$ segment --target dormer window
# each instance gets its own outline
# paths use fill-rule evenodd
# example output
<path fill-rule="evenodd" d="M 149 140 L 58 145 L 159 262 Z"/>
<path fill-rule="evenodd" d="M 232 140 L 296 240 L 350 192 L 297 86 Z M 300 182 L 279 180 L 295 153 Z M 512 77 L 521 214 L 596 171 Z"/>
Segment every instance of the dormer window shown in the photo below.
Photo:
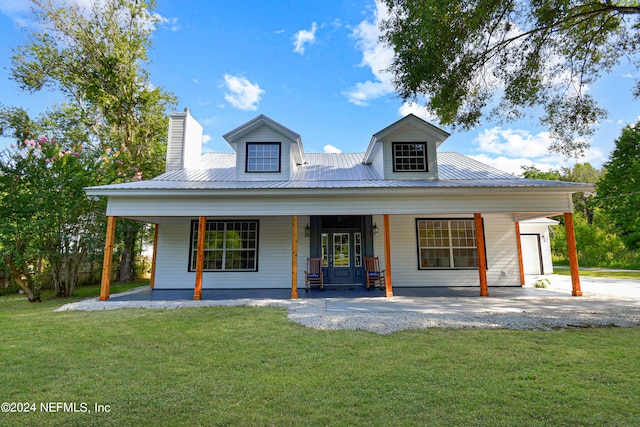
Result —
<path fill-rule="evenodd" d="M 408 143 L 402 142 L 404 143 L 392 143 L 393 161 L 393 168 L 394 172 L 428 172 L 427 151 L 426 143 L 421 142 L 417 143 L 412 142 Z"/>
<path fill-rule="evenodd" d="M 281 171 L 281 143 L 279 142 L 274 143 L 252 142 L 247 142 L 246 147 L 246 172 L 275 172 L 277 173 Z"/>

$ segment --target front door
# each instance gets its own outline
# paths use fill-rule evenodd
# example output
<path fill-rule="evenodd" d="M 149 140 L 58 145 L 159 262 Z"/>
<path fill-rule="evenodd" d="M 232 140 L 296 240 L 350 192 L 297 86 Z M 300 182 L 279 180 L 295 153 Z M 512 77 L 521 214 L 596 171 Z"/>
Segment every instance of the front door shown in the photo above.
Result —
<path fill-rule="evenodd" d="M 352 229 L 340 229 L 338 230 L 323 230 L 321 233 L 321 241 L 322 249 L 321 254 L 323 266 L 326 270 L 326 275 L 327 283 L 332 284 L 353 284 L 357 282 L 361 275 L 360 271 L 363 267 L 363 243 L 361 231 Z"/>
<path fill-rule="evenodd" d="M 321 258 L 322 262 L 325 284 L 365 284 L 364 269 L 364 256 L 373 256 L 373 224 L 371 216 L 348 215 L 338 216 L 324 215 L 326 216 L 310 216 L 310 257 L 315 258 Z"/>

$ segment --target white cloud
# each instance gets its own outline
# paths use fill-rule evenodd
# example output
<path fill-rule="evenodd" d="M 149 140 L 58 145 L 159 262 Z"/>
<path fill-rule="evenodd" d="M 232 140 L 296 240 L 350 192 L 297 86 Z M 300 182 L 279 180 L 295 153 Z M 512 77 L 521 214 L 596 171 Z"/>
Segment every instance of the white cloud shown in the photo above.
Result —
<path fill-rule="evenodd" d="M 309 44 L 313 44 L 315 42 L 316 38 L 317 25 L 316 22 L 312 22 L 312 26 L 310 30 L 301 30 L 294 34 L 293 38 L 294 44 L 294 52 L 298 53 L 302 55 L 305 53 L 305 46 Z"/>
<path fill-rule="evenodd" d="M 426 106 L 422 105 L 412 102 L 406 102 L 401 105 L 398 111 L 402 117 L 406 116 L 409 114 L 413 114 L 418 117 L 433 124 L 438 124 L 439 120 L 436 115 L 431 112 Z"/>
<path fill-rule="evenodd" d="M 29 1 L 23 0 L 0 0 L 0 13 L 12 19 L 15 24 L 20 27 L 25 27 L 40 26 L 34 13 L 32 13 L 32 6 L 37 7 Z M 55 8 L 76 8 L 85 18 L 90 19 L 91 15 L 94 11 L 98 12 L 107 7 L 107 0 L 52 0 L 51 5 Z M 163 16 L 156 12 L 151 13 L 147 10 L 144 14 L 139 15 L 136 19 L 143 29 L 149 29 L 153 30 L 157 27 L 167 28 L 171 31 L 176 31 L 180 29 L 177 18 L 168 18 Z M 116 16 L 122 18 L 121 24 L 125 25 L 129 25 L 129 15 L 127 7 L 122 7 Z"/>
<path fill-rule="evenodd" d="M 558 170 L 563 167 L 570 167 L 577 163 L 589 162 L 596 167 L 600 167 L 604 158 L 602 151 L 593 147 L 586 151 L 584 157 L 577 159 L 569 159 L 559 154 L 550 153 L 548 149 L 551 139 L 548 132 L 541 132 L 534 134 L 527 130 L 519 129 L 503 129 L 498 126 L 481 132 L 472 142 L 478 147 L 474 150 L 481 153 L 469 156 L 479 161 L 506 172 L 518 175 L 522 173 L 521 166 L 534 166 L 541 171 Z"/>
<path fill-rule="evenodd" d="M 542 132 L 534 134 L 526 130 L 516 129 L 503 129 L 499 127 L 482 130 L 474 142 L 478 145 L 478 151 L 496 154 L 500 154 L 512 156 L 538 157 L 543 156 L 548 153 L 548 148 L 552 141 L 548 132 Z"/>
<path fill-rule="evenodd" d="M 225 74 L 224 77 L 225 82 L 223 86 L 225 86 L 227 90 L 224 97 L 226 101 L 234 107 L 244 111 L 253 111 L 257 109 L 257 105 L 265 91 L 259 87 L 258 83 L 252 83 L 244 77 L 240 76 L 234 76 L 229 74 Z"/>
<path fill-rule="evenodd" d="M 474 159 L 485 164 L 489 165 L 502 171 L 516 175 L 520 175 L 522 172 L 521 166 L 534 166 L 538 169 L 544 171 L 548 171 L 552 169 L 557 169 L 561 166 L 552 163 L 541 161 L 534 161 L 534 160 L 522 157 L 514 158 L 504 157 L 506 156 L 491 157 L 486 154 L 481 154 L 475 155 L 468 156 Z"/>
<path fill-rule="evenodd" d="M 353 87 L 343 93 L 351 103 L 362 106 L 368 105 L 369 101 L 389 94 L 394 92 L 394 86 L 392 82 L 392 74 L 386 71 L 392 63 L 394 56 L 394 51 L 379 40 L 381 34 L 379 27 L 380 22 L 388 16 L 388 11 L 382 3 L 376 1 L 376 8 L 373 21 L 363 21 L 352 31 L 352 37 L 356 39 L 356 46 L 362 52 L 363 58 L 360 66 L 370 68 L 375 79 L 363 82 L 359 82 Z"/>
<path fill-rule="evenodd" d="M 177 31 L 180 29 L 180 25 L 178 25 L 178 18 L 168 18 L 154 12 L 152 15 L 156 20 L 156 24 L 157 26 L 169 29 L 171 31 Z"/>
<path fill-rule="evenodd" d="M 211 136 L 207 134 L 203 134 L 202 139 L 202 143 L 205 144 L 209 142 L 212 138 Z"/>
<path fill-rule="evenodd" d="M 11 17 L 15 14 L 22 13 L 26 13 L 30 12 L 31 8 L 30 2 L 21 0 L 0 0 L 0 13 L 5 15 Z"/>
<path fill-rule="evenodd" d="M 325 153 L 342 153 L 342 150 L 332 145 L 328 144 L 323 147 L 324 154 Z"/>

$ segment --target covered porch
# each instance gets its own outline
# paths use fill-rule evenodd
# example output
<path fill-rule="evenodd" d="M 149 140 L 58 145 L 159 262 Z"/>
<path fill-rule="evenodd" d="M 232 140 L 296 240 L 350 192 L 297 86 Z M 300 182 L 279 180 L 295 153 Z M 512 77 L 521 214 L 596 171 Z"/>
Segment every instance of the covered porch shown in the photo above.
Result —
<path fill-rule="evenodd" d="M 306 258 L 313 255 L 330 256 L 322 252 L 323 233 L 334 219 L 322 222 L 318 216 L 292 215 L 288 217 L 290 226 L 287 231 L 290 239 L 288 254 L 279 254 L 290 259 L 290 286 L 286 288 L 274 288 L 266 281 L 263 288 L 241 288 L 228 289 L 203 287 L 203 276 L 210 273 L 205 272 L 205 240 L 207 216 L 199 216 L 193 225 L 198 228 L 196 249 L 194 253 L 194 272 L 193 289 L 162 289 L 162 293 L 174 291 L 183 296 L 187 292 L 193 300 L 223 297 L 228 294 L 237 296 L 240 291 L 248 298 L 257 298 L 264 293 L 287 297 L 292 299 L 336 296 L 346 294 L 346 297 L 442 296 L 497 296 L 518 288 L 514 286 L 500 286 L 498 281 L 487 277 L 487 248 L 483 213 L 464 216 L 473 221 L 475 234 L 475 250 L 477 254 L 477 268 L 462 273 L 477 275 L 474 286 L 456 286 L 455 281 L 439 286 L 407 286 L 403 274 L 394 284 L 394 261 L 399 257 L 407 258 L 393 247 L 404 238 L 400 230 L 394 231 L 393 214 L 359 215 L 362 228 L 346 227 L 361 233 L 362 244 L 360 256 L 380 256 L 386 271 L 385 287 L 381 290 L 376 289 L 366 290 L 361 281 L 355 279 L 350 283 L 329 283 L 325 293 L 313 288 L 308 294 L 300 286 L 303 279 Z M 572 214 L 567 211 L 564 215 L 568 244 L 568 255 L 571 265 L 572 296 L 582 296 L 581 290 Z M 116 222 L 116 216 L 109 216 L 108 221 L 100 300 L 105 301 L 110 298 L 109 275 L 103 273 L 111 269 Z M 163 223 L 160 218 L 131 218 L 155 224 L 155 233 L 150 290 L 155 289 L 158 246 L 158 236 Z M 514 221 L 513 239 L 509 244 L 517 249 L 519 287 L 525 286 L 525 280 L 519 234 L 519 221 Z M 334 223 L 332 228 L 344 234 L 344 229 L 336 228 Z M 356 256 L 355 246 L 351 246 L 352 256 Z M 403 268 L 404 264 L 396 262 L 396 268 Z"/>

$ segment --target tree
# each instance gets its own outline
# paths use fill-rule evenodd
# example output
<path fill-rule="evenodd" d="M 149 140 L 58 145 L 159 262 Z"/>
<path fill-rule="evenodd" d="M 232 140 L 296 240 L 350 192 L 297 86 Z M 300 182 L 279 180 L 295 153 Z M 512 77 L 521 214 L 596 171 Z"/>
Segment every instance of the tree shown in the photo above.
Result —
<path fill-rule="evenodd" d="M 529 179 L 550 180 L 562 180 L 562 176 L 560 171 L 554 170 L 546 171 L 546 172 L 539 169 L 532 165 L 530 166 L 521 166 L 522 171 L 522 176 Z"/>
<path fill-rule="evenodd" d="M 597 190 L 597 197 L 600 204 L 612 220 L 623 240 L 629 249 L 634 250 L 640 249 L 640 121 L 633 125 L 626 126 L 622 131 L 621 135 L 615 142 L 616 147 L 609 159 L 604 165 L 606 172 L 598 183 Z"/>
<path fill-rule="evenodd" d="M 500 121 L 515 120 L 534 107 L 543 107 L 541 123 L 548 127 L 554 139 L 549 150 L 578 157 L 588 146 L 588 136 L 593 133 L 595 124 L 607 114 L 586 91 L 585 87 L 626 57 L 636 67 L 640 65 L 637 48 L 640 41 L 640 25 L 630 17 L 640 14 L 640 1 L 584 0 L 499 1 L 489 0 L 473 0 L 466 2 L 450 0 L 384 0 L 389 10 L 389 18 L 382 22 L 383 40 L 396 51 L 390 70 L 393 74 L 396 89 L 403 100 L 419 100 L 426 96 L 426 104 L 439 118 L 442 123 L 469 129 L 479 124 L 481 117 L 486 114 Z M 635 89 L 635 96 L 640 95 L 640 81 Z"/>
<path fill-rule="evenodd" d="M 154 5 L 153 1 L 137 0 L 107 0 L 91 3 L 91 9 L 86 9 L 69 2 L 54 2 L 50 0 L 32 0 L 41 21 L 40 26 L 34 26 L 30 41 L 16 50 L 13 59 L 12 77 L 23 90 L 32 92 L 48 87 L 60 91 L 78 110 L 77 120 L 82 122 L 91 133 L 91 140 L 99 151 L 111 150 L 118 153 L 119 174 L 113 182 L 131 179 L 130 171 L 136 170 L 135 179 L 160 174 L 163 170 L 166 146 L 167 109 L 175 103 L 174 96 L 151 84 L 148 73 L 144 67 L 148 60 L 147 51 L 151 44 L 150 36 L 155 27 L 156 18 L 150 12 Z M 121 281 L 133 280 L 135 274 L 133 266 L 136 238 L 142 227 L 134 223 L 123 223 L 120 229 L 125 231 L 121 237 L 125 243 L 122 253 Z"/>
<path fill-rule="evenodd" d="M 552 180 L 574 182 L 596 184 L 602 175 L 602 171 L 596 169 L 589 163 L 582 164 L 578 163 L 571 168 L 567 167 L 561 167 L 560 170 L 541 171 L 534 166 L 522 166 L 522 176 L 526 178 L 533 179 Z M 591 193 L 574 193 L 572 197 L 575 211 L 584 215 L 590 226 L 593 222 L 595 211 L 595 206 L 594 195 Z"/>
<path fill-rule="evenodd" d="M 74 108 L 62 108 L 33 122 L 22 109 L 1 109 L 0 120 L 5 135 L 20 136 L 27 135 L 27 139 L 17 141 L 10 150 L 5 150 L 0 157 L 0 199 L 0 242 L 2 260 L 9 268 L 12 278 L 24 291 L 30 301 L 39 300 L 39 290 L 45 282 L 44 276 L 51 276 L 56 296 L 70 296 L 75 289 L 80 266 L 88 254 L 94 252 L 98 238 L 102 233 L 104 203 L 88 200 L 83 191 L 84 186 L 96 184 L 111 174 L 109 162 L 101 160 L 87 143 L 85 135 L 75 126 L 69 129 L 58 129 L 54 136 L 31 138 L 33 134 L 46 130 L 51 123 L 67 115 L 75 115 Z"/>

